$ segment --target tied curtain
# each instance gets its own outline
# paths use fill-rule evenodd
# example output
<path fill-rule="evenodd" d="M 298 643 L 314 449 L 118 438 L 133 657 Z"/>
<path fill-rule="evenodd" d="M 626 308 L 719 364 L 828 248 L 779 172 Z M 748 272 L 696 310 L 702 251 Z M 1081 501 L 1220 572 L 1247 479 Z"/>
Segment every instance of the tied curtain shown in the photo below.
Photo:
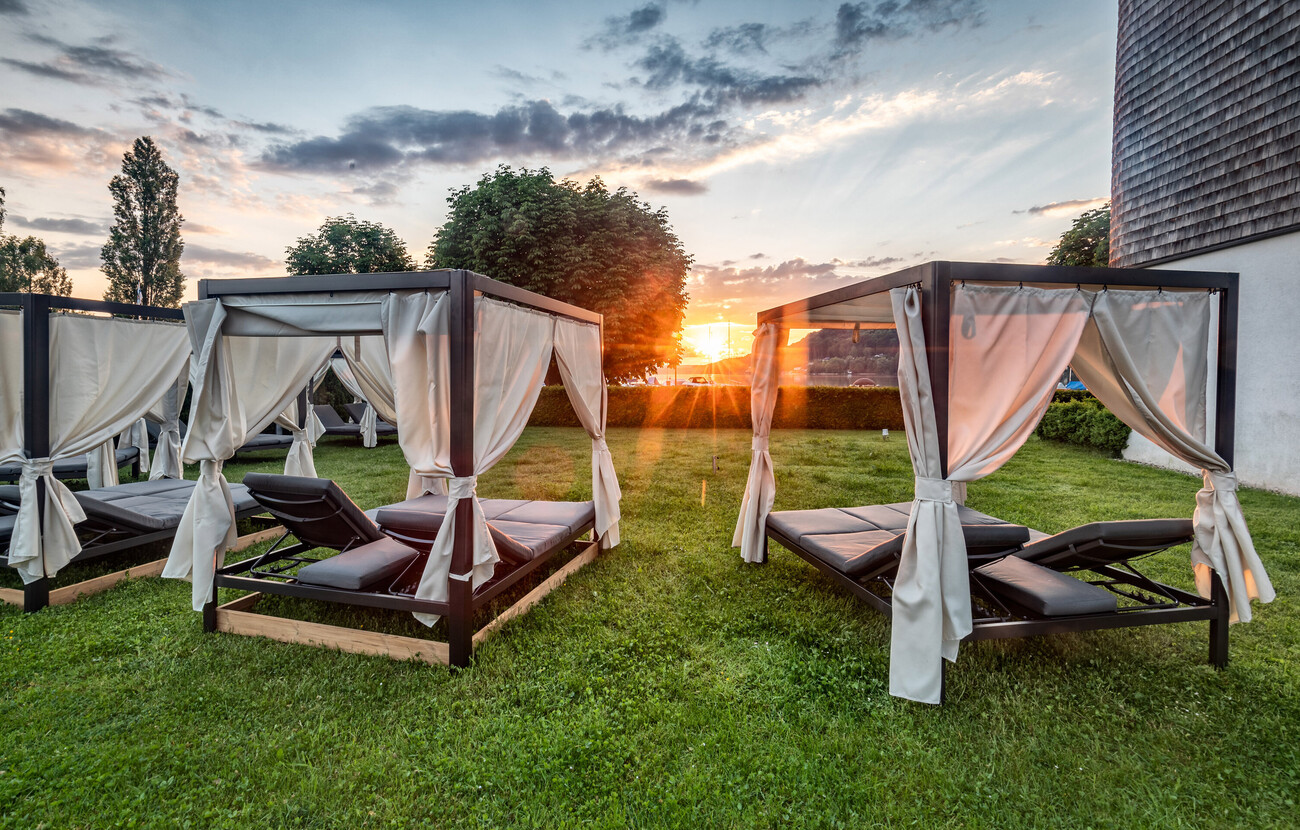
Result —
<path fill-rule="evenodd" d="M 248 438 L 261 432 L 287 408 L 332 353 L 335 339 L 323 337 L 231 336 L 231 332 L 256 335 L 257 328 L 239 326 L 238 314 L 230 320 L 222 300 L 211 299 L 187 303 L 184 308 L 194 355 L 191 379 L 193 386 L 190 426 L 182 447 L 183 462 L 200 464 L 200 475 L 177 530 L 163 577 L 192 580 L 192 607 L 199 612 L 212 595 L 212 584 L 217 562 L 235 542 L 235 515 L 228 484 L 222 472 L 223 465 Z M 310 455 L 310 440 L 304 429 L 301 442 L 296 431 L 294 441 Z M 269 324 L 262 318 L 253 318 L 253 325 Z"/>
<path fill-rule="evenodd" d="M 21 462 L 24 457 L 24 366 L 23 319 L 21 311 L 0 309 L 0 464 Z"/>
<path fill-rule="evenodd" d="M 275 418 L 275 423 L 290 430 L 293 438 L 286 459 L 284 475 L 317 478 L 312 451 L 321 437 L 325 434 L 325 427 L 313 409 L 309 405 L 303 426 L 299 426 L 298 400 L 296 396 L 286 409 Z"/>
<path fill-rule="evenodd" d="M 562 382 L 580 422 L 592 440 L 592 484 L 596 534 L 603 550 L 619 545 L 619 529 L 621 492 L 611 454 L 605 439 L 608 403 L 607 388 L 602 368 L 601 330 L 598 326 L 558 317 L 555 321 L 554 351 Z"/>
<path fill-rule="evenodd" d="M 950 317 L 949 374 L 948 476 L 943 475 L 933 394 L 922 323 L 920 290 L 913 286 L 890 291 L 900 344 L 899 383 L 910 453 L 915 475 L 915 494 L 893 593 L 890 694 L 922 702 L 939 703 L 942 686 L 942 660 L 955 661 L 960 641 L 972 631 L 970 596 L 965 542 L 953 490 L 954 483 L 974 481 L 995 471 L 1023 445 L 1050 404 L 1057 380 L 1069 362 L 1088 317 L 1087 297 L 1081 291 L 961 285 L 954 287 Z"/>
<path fill-rule="evenodd" d="M 745 562 L 765 562 L 767 549 L 766 519 L 774 504 L 775 492 L 775 475 L 769 448 L 769 441 L 779 385 L 779 350 L 785 343 L 788 332 L 775 324 L 761 325 L 754 335 L 751 392 L 751 415 L 753 423 L 752 453 L 750 466 L 732 546 L 740 548 Z"/>
<path fill-rule="evenodd" d="M 377 336 L 357 336 L 350 338 L 339 338 L 338 350 L 344 357 L 332 359 L 331 364 L 336 374 L 350 394 L 367 404 L 361 423 L 364 447 L 377 447 L 377 421 L 379 417 L 396 426 L 396 410 L 393 377 L 384 340 Z"/>
<path fill-rule="evenodd" d="M 1229 464 L 1210 447 L 1206 426 L 1208 371 L 1206 364 L 1213 298 L 1209 293 L 1160 293 L 1108 290 L 1096 295 L 1091 322 L 1084 331 L 1072 366 L 1090 391 L 1122 421 L 1172 455 L 1201 469 L 1205 487 L 1197 493 L 1193 521 L 1195 537 L 1191 556 L 1198 593 L 1209 598 L 1213 573 L 1220 576 L 1229 600 L 1231 622 L 1251 620 L 1250 598 L 1270 602 L 1276 594 L 1254 548 L 1236 492 L 1238 482 Z"/>
<path fill-rule="evenodd" d="M 551 316 L 484 297 L 475 298 L 473 473 L 457 477 L 451 463 L 450 332 L 449 298 L 446 292 L 392 295 L 383 303 L 382 324 L 394 381 L 400 444 L 414 479 L 449 478 L 446 517 L 436 536 L 415 596 L 424 600 L 447 601 L 450 579 L 469 581 L 476 588 L 491 578 L 498 558 L 476 492 L 477 476 L 487 471 L 504 455 L 522 433 L 542 387 L 551 356 L 555 322 Z M 472 500 L 473 546 L 471 569 L 466 573 L 450 573 L 458 503 L 463 499 Z M 436 623 L 437 615 L 415 614 L 427 626 Z"/>
<path fill-rule="evenodd" d="M 183 369 L 189 357 L 189 344 L 183 327 L 170 323 L 72 315 L 52 315 L 50 321 L 50 392 L 49 407 L 50 453 L 48 458 L 23 458 L 19 484 L 21 503 L 12 534 L 8 560 L 27 583 L 55 574 L 82 550 L 74 526 L 86 517 L 71 491 L 53 476 L 53 461 L 99 451 L 153 406 Z M 45 481 L 44 522 L 38 519 L 37 479 Z M 106 468 L 116 474 L 116 463 L 110 450 Z M 3 455 L 10 456 L 15 448 L 5 448 Z"/>
<path fill-rule="evenodd" d="M 120 434 L 117 444 L 118 448 L 134 446 L 139 454 L 141 472 L 150 472 L 149 480 L 184 478 L 180 461 L 180 442 L 179 419 L 180 408 L 188 383 L 188 362 L 175 383 L 146 414 Z M 149 438 L 146 418 L 161 425 L 155 456 L 151 464 L 149 452 Z M 116 463 L 114 458 L 111 480 L 99 486 L 90 480 L 90 487 L 111 486 L 118 483 Z"/>

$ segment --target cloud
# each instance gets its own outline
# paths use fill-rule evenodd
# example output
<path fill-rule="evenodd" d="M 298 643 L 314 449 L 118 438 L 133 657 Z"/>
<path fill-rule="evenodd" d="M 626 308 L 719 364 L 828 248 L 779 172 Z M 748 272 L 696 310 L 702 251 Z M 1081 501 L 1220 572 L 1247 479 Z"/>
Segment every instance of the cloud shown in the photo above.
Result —
<path fill-rule="evenodd" d="M 184 224 L 184 232 L 188 234 L 200 234 L 221 235 L 225 233 L 223 230 L 212 226 L 186 221 Z"/>
<path fill-rule="evenodd" d="M 934 32 L 947 28 L 977 27 L 983 23 L 983 4 L 977 0 L 908 0 L 902 3 L 895 0 L 884 0 L 874 4 L 869 2 L 843 3 L 837 10 L 835 24 L 835 59 L 859 53 L 869 42 L 902 39 L 925 31 Z"/>
<path fill-rule="evenodd" d="M 157 64 L 138 57 L 128 52 L 105 45 L 72 45 L 46 35 L 28 35 L 31 41 L 56 49 L 58 53 L 51 59 L 43 63 L 4 58 L 3 62 L 31 75 L 86 85 L 104 86 L 113 80 L 138 81 L 158 80 L 171 76 L 164 68 Z"/>
<path fill-rule="evenodd" d="M 904 262 L 903 258 L 895 257 L 869 257 L 865 259 L 853 260 L 841 260 L 837 258 L 832 260 L 833 264 L 839 267 L 855 269 L 877 269 Z"/>
<path fill-rule="evenodd" d="M 236 270 L 255 271 L 264 271 L 279 268 L 278 262 L 264 256 L 250 252 L 237 252 L 213 248 L 187 243 L 183 253 L 183 261 L 222 266 Z"/>
<path fill-rule="evenodd" d="M 0 111 L 0 150 L 9 171 L 34 173 L 92 167 L 99 173 L 111 160 L 116 147 L 111 136 L 98 130 L 87 128 L 72 122 L 23 109 L 10 108 Z"/>
<path fill-rule="evenodd" d="M 91 133 L 92 131 L 71 122 L 22 109 L 10 108 L 0 112 L 0 134 L 9 137 L 31 137 L 55 135 L 62 136 L 83 136 Z"/>
<path fill-rule="evenodd" d="M 95 244 L 84 244 L 80 245 L 60 246 L 48 246 L 64 268 L 75 269 L 98 269 L 102 263 L 101 253 L 103 245 Z"/>
<path fill-rule="evenodd" d="M 30 219 L 20 216 L 12 215 L 7 217 L 15 226 L 35 230 L 51 232 L 93 235 L 107 233 L 104 225 L 82 219 L 61 219 L 40 217 Z"/>
<path fill-rule="evenodd" d="M 708 187 L 705 183 L 684 179 L 652 179 L 645 182 L 643 186 L 647 191 L 676 195 L 699 195 L 708 192 Z"/>
<path fill-rule="evenodd" d="M 725 49 L 737 54 L 767 53 L 766 43 L 773 30 L 767 25 L 760 23 L 746 23 L 734 26 L 715 29 L 707 36 L 704 42 L 705 47 L 711 49 Z"/>
<path fill-rule="evenodd" d="M 1060 216 L 1067 215 L 1072 216 L 1090 210 L 1101 207 L 1109 201 L 1109 197 L 1099 197 L 1091 199 L 1080 199 L 1055 202 L 1028 208 L 1024 210 L 1015 210 L 1012 214 L 1025 214 L 1043 216 Z"/>
<path fill-rule="evenodd" d="M 650 74 L 640 82 L 647 89 L 662 90 L 681 85 L 697 88 L 704 99 L 716 105 L 772 105 L 800 100 L 810 91 L 822 86 L 822 80 L 812 75 L 790 74 L 763 74 L 730 66 L 710 57 L 690 58 L 676 38 L 666 38 L 661 42 L 651 46 L 634 65 Z"/>
<path fill-rule="evenodd" d="M 636 42 L 644 35 L 659 26 L 666 17 L 666 9 L 662 4 L 651 3 L 634 10 L 628 14 L 606 18 L 602 31 L 587 41 L 586 47 L 599 46 L 607 51 Z"/>
<path fill-rule="evenodd" d="M 400 189 L 395 183 L 389 181 L 381 180 L 367 185 L 358 186 L 352 189 L 353 194 L 365 197 L 370 205 L 376 206 L 393 204 Z"/>
<path fill-rule="evenodd" d="M 12 15 L 16 16 L 29 14 L 29 10 L 26 5 L 22 0 L 0 0 L 0 15 Z"/>

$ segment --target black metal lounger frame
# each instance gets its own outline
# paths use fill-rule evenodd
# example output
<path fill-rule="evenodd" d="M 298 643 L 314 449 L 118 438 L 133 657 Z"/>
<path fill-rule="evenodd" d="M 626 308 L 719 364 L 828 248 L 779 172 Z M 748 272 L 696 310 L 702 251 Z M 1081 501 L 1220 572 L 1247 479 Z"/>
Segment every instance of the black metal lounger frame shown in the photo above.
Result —
<path fill-rule="evenodd" d="M 338 296 L 360 291 L 447 290 L 450 307 L 449 360 L 451 465 L 454 476 L 467 477 L 474 473 L 474 296 L 488 296 L 598 326 L 603 350 L 603 316 L 597 313 L 465 270 L 368 274 L 363 284 L 350 274 L 198 281 L 199 299 L 220 298 L 224 296 L 328 292 Z M 475 645 L 490 629 L 534 603 L 544 584 L 476 634 L 472 629 L 474 610 L 491 596 L 475 597 L 469 580 L 451 579 L 447 603 L 432 603 L 405 597 L 373 598 L 373 607 L 390 607 L 439 614 L 447 618 L 446 662 L 452 666 L 468 666 Z M 284 583 L 272 590 L 275 581 L 218 572 L 212 596 L 204 611 L 205 629 L 222 629 L 221 612 L 236 613 L 242 605 L 217 606 L 218 587 L 283 593 L 310 591 L 315 598 L 360 604 L 361 594 L 341 591 L 347 596 L 332 596 L 327 589 Z M 451 568 L 452 575 L 471 572 L 473 553 L 472 502 L 464 498 L 458 502 Z M 595 557 L 597 543 L 593 540 L 587 550 L 546 581 L 553 585 Z M 348 648 L 344 629 L 320 633 L 315 641 Z M 306 418 L 305 393 L 300 398 L 299 413 Z M 278 636 L 263 626 L 255 631 L 268 636 Z"/>
<path fill-rule="evenodd" d="M 1234 458 L 1236 363 L 1238 332 L 1239 279 L 1236 273 L 1151 269 L 1126 269 L 937 261 L 918 265 L 889 275 L 860 282 L 760 312 L 757 325 L 775 324 L 788 328 L 855 328 L 854 321 L 826 319 L 832 306 L 913 285 L 920 287 L 926 357 L 932 388 L 942 474 L 946 478 L 949 472 L 948 439 L 949 346 L 952 286 L 964 282 L 1010 285 L 1076 286 L 1090 288 L 1204 290 L 1219 293 L 1214 450 L 1231 465 Z M 1035 620 L 976 619 L 971 641 L 1195 620 L 1211 621 L 1210 661 L 1218 667 L 1226 666 L 1228 655 L 1227 597 L 1217 574 L 1213 574 L 1211 596 L 1208 600 L 1110 566 L 1101 573 L 1116 582 L 1150 590 L 1156 585 L 1176 607 L 1125 610 L 1115 614 Z M 769 528 L 766 534 L 814 565 L 887 616 L 891 613 L 886 600 L 802 551 L 792 541 Z"/>
<path fill-rule="evenodd" d="M 0 307 L 22 309 L 23 329 L 24 447 L 28 458 L 48 457 L 50 450 L 50 386 L 49 382 L 50 312 L 63 310 L 110 314 L 141 319 L 184 321 L 182 310 L 40 294 L 18 293 L 0 293 Z M 34 613 L 50 603 L 49 579 L 40 579 L 23 587 L 23 609 Z M 43 480 L 37 480 L 37 494 L 40 520 L 43 526 L 45 485 Z M 133 542 L 120 544 L 113 551 L 132 546 Z M 111 552 L 100 547 L 96 555 Z"/>

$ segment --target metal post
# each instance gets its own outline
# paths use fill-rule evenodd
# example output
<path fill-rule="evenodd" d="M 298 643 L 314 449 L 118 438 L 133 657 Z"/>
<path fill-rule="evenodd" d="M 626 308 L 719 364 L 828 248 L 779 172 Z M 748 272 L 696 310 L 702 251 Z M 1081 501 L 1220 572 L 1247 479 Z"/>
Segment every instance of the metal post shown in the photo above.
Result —
<path fill-rule="evenodd" d="M 1229 627 L 1230 607 L 1226 591 L 1219 574 L 1211 572 L 1211 602 L 1218 614 L 1210 623 L 1209 662 L 1216 668 L 1221 669 L 1227 667 L 1229 656 Z"/>
<path fill-rule="evenodd" d="M 465 477 L 474 475 L 474 368 L 475 354 L 474 309 L 474 288 L 471 274 L 457 270 L 450 277 L 450 423 L 451 463 L 454 476 Z M 447 621 L 450 665 L 454 667 L 468 666 L 472 653 L 473 586 L 470 579 L 456 579 L 456 575 L 468 575 L 472 571 L 474 532 L 472 502 L 464 498 L 457 505 L 455 516 L 455 534 L 450 572 Z"/>
<path fill-rule="evenodd" d="M 31 293 L 24 298 L 23 309 L 24 341 L 24 422 L 25 448 L 28 458 L 44 458 L 50 455 L 49 430 L 49 334 L 50 296 Z M 24 586 L 24 611 L 31 613 L 41 610 L 49 604 L 49 579 L 43 578 Z M 43 537 L 45 513 L 44 507 L 46 486 L 44 479 L 38 479 L 36 484 L 37 496 L 38 526 Z"/>

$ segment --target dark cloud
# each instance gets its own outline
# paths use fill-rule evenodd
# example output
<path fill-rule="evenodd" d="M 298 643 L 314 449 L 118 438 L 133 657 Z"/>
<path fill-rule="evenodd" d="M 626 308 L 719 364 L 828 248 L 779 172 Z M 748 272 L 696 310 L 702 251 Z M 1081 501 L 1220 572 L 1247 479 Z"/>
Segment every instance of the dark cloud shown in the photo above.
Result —
<path fill-rule="evenodd" d="M 636 42 L 644 35 L 659 26 L 666 17 L 666 10 L 663 5 L 652 3 L 634 10 L 628 14 L 606 18 L 603 30 L 588 41 L 587 46 L 599 46 L 606 50 L 610 50 Z"/>
<path fill-rule="evenodd" d="M 879 2 L 844 3 L 837 9 L 835 25 L 835 43 L 837 50 L 833 57 L 842 57 L 860 52 L 870 41 L 901 39 L 925 31 L 935 32 L 945 28 L 976 27 L 983 23 L 983 4 L 978 0 L 883 0 Z"/>
<path fill-rule="evenodd" d="M 169 73 L 157 64 L 140 58 L 128 52 L 105 45 L 93 45 L 75 46 L 45 35 L 29 35 L 31 41 L 56 49 L 59 53 L 49 61 L 38 63 L 5 58 L 4 63 L 36 76 L 51 78 L 87 85 L 102 85 L 114 79 L 132 81 L 156 80 L 168 77 Z"/>
<path fill-rule="evenodd" d="M 227 267 L 239 270 L 255 270 L 264 271 L 279 267 L 277 262 L 259 254 L 248 252 L 237 252 L 201 246 L 190 243 L 185 246 L 182 258 L 186 261 Z"/>
<path fill-rule="evenodd" d="M 1054 202 L 1043 205 L 1033 206 L 1024 210 L 1015 210 L 1012 214 L 1020 214 L 1039 215 L 1090 209 L 1098 206 L 1106 200 L 1103 198 L 1096 198 L 1092 199 L 1079 199 Z"/>
<path fill-rule="evenodd" d="M 230 124 L 236 127 L 267 135 L 291 135 L 298 132 L 295 128 L 282 124 L 274 122 L 257 122 L 241 120 L 232 120 Z"/>
<path fill-rule="evenodd" d="M 12 215 L 7 218 L 16 226 L 34 230 L 89 235 L 106 233 L 105 227 L 101 224 L 81 219 L 60 219 L 39 217 L 28 219 L 22 216 Z"/>
<path fill-rule="evenodd" d="M 650 74 L 641 82 L 648 89 L 663 90 L 678 86 L 696 87 L 704 99 L 719 106 L 787 103 L 799 100 L 810 91 L 820 86 L 822 81 L 811 75 L 780 74 L 766 75 L 730 66 L 712 57 L 691 58 L 676 39 L 666 38 L 648 49 L 635 65 Z"/>
<path fill-rule="evenodd" d="M 842 267 L 856 269 L 863 269 L 880 268 L 900 263 L 904 261 L 901 257 L 869 257 L 865 259 L 846 261 L 838 259 L 831 260 L 836 265 Z"/>
<path fill-rule="evenodd" d="M 101 251 L 103 246 L 95 244 L 85 244 L 83 245 L 59 246 L 49 246 L 63 267 L 71 269 L 83 269 L 98 268 L 102 263 Z"/>
<path fill-rule="evenodd" d="M 564 114 L 542 99 L 502 108 L 491 114 L 463 111 L 435 111 L 403 106 L 375 108 L 349 118 L 339 137 L 319 136 L 297 142 L 272 145 L 262 156 L 261 166 L 277 171 L 380 171 L 406 163 L 475 164 L 500 157 L 518 158 L 542 156 L 553 159 L 605 157 L 614 154 L 647 151 L 662 145 L 688 141 L 721 144 L 728 142 L 726 121 L 715 118 L 717 107 L 693 101 L 649 117 L 631 116 L 618 107 Z"/>
<path fill-rule="evenodd" d="M 711 49 L 723 49 L 739 54 L 759 53 L 766 54 L 766 45 L 773 28 L 761 23 L 746 23 L 734 26 L 716 29 L 711 32 L 704 41 L 705 47 Z"/>
<path fill-rule="evenodd" d="M 184 232 L 187 234 L 222 234 L 225 232 L 218 228 L 211 226 L 186 221 L 184 224 Z"/>
<path fill-rule="evenodd" d="M 699 195 L 708 192 L 708 187 L 705 183 L 684 179 L 653 179 L 645 182 L 644 187 L 647 191 L 676 195 Z"/>
<path fill-rule="evenodd" d="M 90 134 L 92 131 L 71 122 L 22 109 L 10 108 L 0 112 L 0 134 L 13 137 L 82 136 Z"/>
<path fill-rule="evenodd" d="M 356 195 L 366 197 L 370 205 L 388 205 L 394 203 L 400 188 L 393 182 L 380 180 L 371 184 L 355 187 L 351 192 Z"/>
<path fill-rule="evenodd" d="M 767 255 L 761 252 L 749 255 L 748 259 L 755 260 L 766 259 Z"/>
<path fill-rule="evenodd" d="M 0 15 L 11 15 L 16 16 L 29 14 L 29 10 L 23 0 L 0 0 Z"/>

